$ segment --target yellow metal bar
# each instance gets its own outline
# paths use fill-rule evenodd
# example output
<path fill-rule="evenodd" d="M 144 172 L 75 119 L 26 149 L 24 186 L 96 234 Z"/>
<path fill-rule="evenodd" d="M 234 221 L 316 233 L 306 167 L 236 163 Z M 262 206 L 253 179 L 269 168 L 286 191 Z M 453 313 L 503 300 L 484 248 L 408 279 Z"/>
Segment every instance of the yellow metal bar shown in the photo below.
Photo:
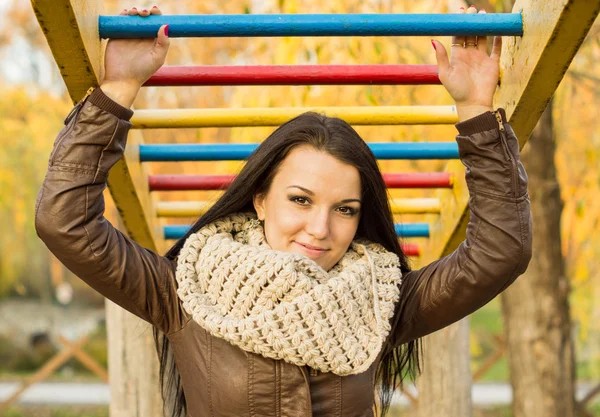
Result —
<path fill-rule="evenodd" d="M 98 33 L 98 17 L 102 12 L 102 0 L 31 0 L 35 14 L 44 33 L 72 100 L 76 102 L 82 98 L 90 86 L 97 86 L 100 78 L 102 51 Z M 137 153 L 138 145 L 143 142 L 141 132 L 130 132 L 125 155 L 113 168 L 109 173 L 108 186 L 129 236 L 143 246 L 156 251 L 165 240 L 156 237 L 162 236 L 158 224 L 153 223 L 155 219 L 148 189 L 148 181 L 145 169 L 140 163 Z"/>
<path fill-rule="evenodd" d="M 198 217 L 202 215 L 211 207 L 212 203 L 207 201 L 161 201 L 156 204 L 156 212 L 158 217 Z M 440 213 L 440 201 L 436 198 L 421 198 L 407 199 L 397 198 L 390 201 L 393 214 L 415 214 Z"/>
<path fill-rule="evenodd" d="M 504 108 L 507 112 L 507 116 L 523 147 L 593 23 L 600 10 L 600 0 L 517 0 L 512 11 L 523 13 L 524 29 L 524 37 L 504 37 L 501 62 L 502 80 L 495 97 L 495 106 Z M 448 165 L 447 170 L 455 173 L 456 181 L 453 190 L 442 190 L 438 192 L 444 209 L 436 219 L 432 219 L 431 236 L 422 252 L 418 265 L 424 265 L 450 253 L 464 240 L 468 218 L 468 203 L 469 195 L 464 179 L 464 168 L 459 161 L 451 161 Z"/>
<path fill-rule="evenodd" d="M 440 200 L 437 198 L 414 198 L 410 199 L 406 198 L 397 198 L 390 201 L 393 214 L 413 214 L 440 213 Z"/>
<path fill-rule="evenodd" d="M 171 202 L 165 201 L 161 201 L 156 204 L 156 212 L 158 217 L 198 217 L 206 213 L 212 204 L 211 202 L 203 201 L 175 201 Z"/>
<path fill-rule="evenodd" d="M 416 124 L 452 124 L 458 122 L 454 106 L 378 106 L 376 107 L 321 107 L 311 108 L 305 107 L 269 108 L 177 109 L 163 109 L 137 110 L 132 120 L 133 128 L 183 128 L 216 127 L 269 126 L 278 126 L 298 115 L 308 111 L 314 111 L 334 117 L 338 117 L 353 125 L 393 125 Z"/>

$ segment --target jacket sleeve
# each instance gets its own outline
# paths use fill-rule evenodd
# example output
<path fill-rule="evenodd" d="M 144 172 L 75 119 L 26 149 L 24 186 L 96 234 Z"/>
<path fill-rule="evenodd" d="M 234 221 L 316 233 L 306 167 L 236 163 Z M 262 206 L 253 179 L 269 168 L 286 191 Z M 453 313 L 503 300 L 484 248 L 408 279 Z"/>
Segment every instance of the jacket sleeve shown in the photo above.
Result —
<path fill-rule="evenodd" d="M 420 269 L 405 274 L 401 288 L 401 298 L 396 307 L 390 334 L 390 343 L 395 347 L 438 330 L 463 318 L 480 308 L 509 286 L 517 277 L 525 271 L 531 257 L 532 222 L 529 197 L 527 193 L 527 176 L 519 157 L 519 145 L 513 130 L 507 122 L 504 110 L 488 112 L 456 125 L 459 132 L 457 137 L 460 159 L 466 167 L 466 180 L 470 196 L 469 200 L 470 218 L 466 232 L 466 238 L 454 252 Z"/>
<path fill-rule="evenodd" d="M 132 111 L 110 100 L 98 87 L 88 98 L 79 103 L 67 117 L 63 130 L 59 133 L 50 156 L 47 173 L 36 202 L 35 225 L 37 233 L 51 251 L 66 267 L 101 294 L 132 313 L 156 326 L 167 334 L 183 327 L 184 317 L 177 298 L 173 262 L 139 245 L 111 225 L 104 216 L 105 205 L 103 195 L 109 170 L 123 156 Z"/>

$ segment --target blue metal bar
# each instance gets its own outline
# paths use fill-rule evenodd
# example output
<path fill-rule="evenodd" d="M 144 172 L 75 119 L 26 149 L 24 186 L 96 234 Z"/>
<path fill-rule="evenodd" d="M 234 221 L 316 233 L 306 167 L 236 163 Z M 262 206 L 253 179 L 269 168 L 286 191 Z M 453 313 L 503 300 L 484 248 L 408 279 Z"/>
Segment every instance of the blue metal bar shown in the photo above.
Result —
<path fill-rule="evenodd" d="M 141 17 L 137 16 L 99 16 L 99 33 L 101 38 L 153 38 L 162 24 L 169 24 L 169 37 L 262 37 L 285 36 L 409 36 L 492 35 L 523 36 L 523 23 L 521 13 L 511 13 L 497 14 L 488 14 L 270 14 L 218 15 L 169 15 Z"/>
<path fill-rule="evenodd" d="M 397 235 L 401 237 L 430 237 L 429 224 L 425 223 L 404 223 L 400 224 L 394 224 L 395 230 Z"/>
<path fill-rule="evenodd" d="M 429 225 L 426 223 L 408 223 L 406 224 L 395 224 L 396 235 L 403 237 L 429 237 Z M 164 227 L 164 239 L 179 239 L 185 235 L 191 226 L 185 225 L 169 225 Z"/>
<path fill-rule="evenodd" d="M 194 161 L 239 160 L 245 160 L 260 145 L 256 144 L 142 144 L 139 148 L 141 162 Z M 367 143 L 376 157 L 382 160 L 405 159 L 457 159 L 459 155 L 456 142 L 392 142 L 388 143 Z"/>

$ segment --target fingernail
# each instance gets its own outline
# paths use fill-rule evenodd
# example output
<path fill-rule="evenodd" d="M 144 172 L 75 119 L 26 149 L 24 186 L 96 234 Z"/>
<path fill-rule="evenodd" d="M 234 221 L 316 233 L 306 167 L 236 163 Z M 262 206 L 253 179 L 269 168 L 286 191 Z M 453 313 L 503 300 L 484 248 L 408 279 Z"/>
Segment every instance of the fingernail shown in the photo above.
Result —
<path fill-rule="evenodd" d="M 155 6 L 151 7 L 154 9 L 157 8 L 156 4 Z"/>
<path fill-rule="evenodd" d="M 147 9 L 143 9 L 142 11 L 143 13 L 147 12 Z"/>
<path fill-rule="evenodd" d="M 431 42 L 434 49 L 435 50 L 437 51 L 437 48 L 434 41 L 432 40 Z"/>
<path fill-rule="evenodd" d="M 136 10 L 137 12 L 137 8 L 135 7 L 134 7 L 130 10 Z"/>
<path fill-rule="evenodd" d="M 164 33 L 167 37 L 168 35 L 169 25 L 166 25 L 164 31 Z"/>
<path fill-rule="evenodd" d="M 464 7 L 460 7 L 460 10 L 464 10 Z"/>

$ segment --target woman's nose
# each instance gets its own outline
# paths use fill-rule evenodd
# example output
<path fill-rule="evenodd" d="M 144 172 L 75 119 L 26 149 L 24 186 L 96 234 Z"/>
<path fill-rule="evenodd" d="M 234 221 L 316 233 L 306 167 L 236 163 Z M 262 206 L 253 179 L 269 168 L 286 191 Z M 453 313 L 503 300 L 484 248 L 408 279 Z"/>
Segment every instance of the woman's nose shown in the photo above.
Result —
<path fill-rule="evenodd" d="M 314 237 L 316 239 L 322 240 L 328 237 L 329 233 L 329 221 L 330 223 L 329 213 L 325 211 L 319 212 L 315 211 L 309 215 L 307 222 L 306 229 L 307 233 Z"/>

